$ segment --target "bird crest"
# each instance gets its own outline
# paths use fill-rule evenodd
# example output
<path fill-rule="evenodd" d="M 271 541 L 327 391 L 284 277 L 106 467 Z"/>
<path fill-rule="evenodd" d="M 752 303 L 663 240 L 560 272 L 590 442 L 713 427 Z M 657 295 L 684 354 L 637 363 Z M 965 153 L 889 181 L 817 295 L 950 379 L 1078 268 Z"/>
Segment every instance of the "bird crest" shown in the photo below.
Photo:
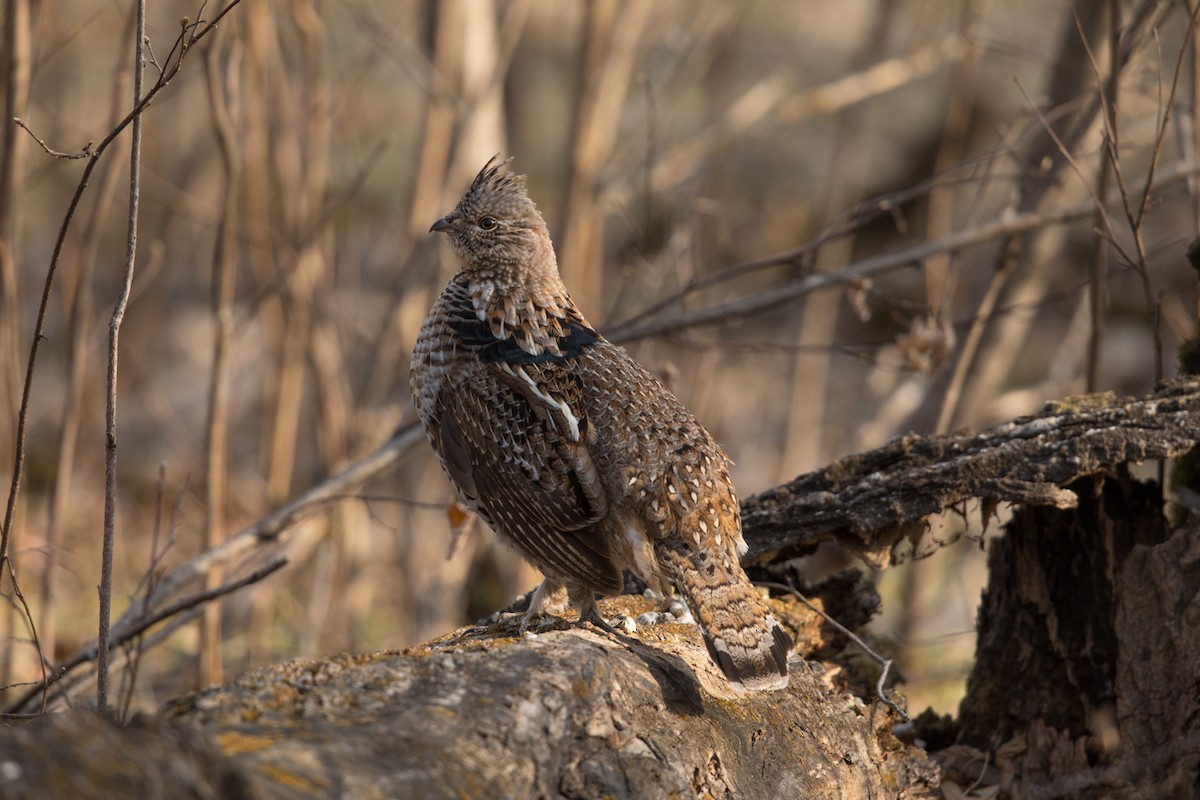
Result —
<path fill-rule="evenodd" d="M 493 155 L 476 176 L 466 194 L 470 196 L 474 194 L 498 192 L 517 192 L 526 196 L 526 176 L 505 171 L 501 171 L 513 161 L 512 155 L 500 161 L 500 153 Z"/>

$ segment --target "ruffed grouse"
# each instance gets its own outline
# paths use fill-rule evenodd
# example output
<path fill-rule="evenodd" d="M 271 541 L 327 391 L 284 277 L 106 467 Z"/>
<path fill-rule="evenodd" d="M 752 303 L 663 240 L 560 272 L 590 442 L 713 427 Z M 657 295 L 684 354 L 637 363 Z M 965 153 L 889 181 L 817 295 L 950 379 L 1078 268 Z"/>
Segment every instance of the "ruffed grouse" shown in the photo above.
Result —
<path fill-rule="evenodd" d="M 626 567 L 659 591 L 669 580 L 681 591 L 699 623 L 710 655 L 734 688 L 766 690 L 786 687 L 790 640 L 744 573 L 737 558 L 745 551 L 738 501 L 728 473 L 729 458 L 678 399 L 622 350 L 599 335 L 573 303 L 561 280 L 545 221 L 526 193 L 524 176 L 507 173 L 494 157 L 485 165 L 455 209 L 430 228 L 445 233 L 463 266 L 438 298 L 421 329 L 411 361 L 411 382 L 416 408 L 444 470 L 465 502 L 546 576 L 531 602 L 530 614 L 540 612 L 551 593 L 564 586 L 581 619 L 608 629 L 596 610 L 596 596 L 620 593 Z"/>

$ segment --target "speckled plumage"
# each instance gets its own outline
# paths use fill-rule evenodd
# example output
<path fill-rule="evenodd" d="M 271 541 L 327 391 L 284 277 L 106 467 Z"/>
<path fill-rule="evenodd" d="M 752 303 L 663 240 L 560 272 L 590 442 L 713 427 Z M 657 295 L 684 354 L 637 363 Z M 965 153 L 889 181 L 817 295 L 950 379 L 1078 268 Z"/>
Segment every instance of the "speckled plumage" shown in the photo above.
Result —
<path fill-rule="evenodd" d="M 506 163 L 490 160 L 455 209 L 430 229 L 444 232 L 463 265 L 435 303 L 420 332 L 411 363 L 412 389 L 417 410 L 445 471 L 465 502 L 546 576 L 530 611 L 538 611 L 550 592 L 564 585 L 583 619 L 603 624 L 595 610 L 595 594 L 610 595 L 622 590 L 621 570 L 629 568 L 657 589 L 673 582 L 685 597 L 702 630 L 710 655 L 735 688 L 778 689 L 787 685 L 787 655 L 792 643 L 740 568 L 738 556 L 745 551 L 737 497 L 728 473 L 728 457 L 693 416 L 657 379 L 597 333 L 574 305 L 561 281 L 545 222 L 526 193 L 524 177 L 502 171 Z"/>

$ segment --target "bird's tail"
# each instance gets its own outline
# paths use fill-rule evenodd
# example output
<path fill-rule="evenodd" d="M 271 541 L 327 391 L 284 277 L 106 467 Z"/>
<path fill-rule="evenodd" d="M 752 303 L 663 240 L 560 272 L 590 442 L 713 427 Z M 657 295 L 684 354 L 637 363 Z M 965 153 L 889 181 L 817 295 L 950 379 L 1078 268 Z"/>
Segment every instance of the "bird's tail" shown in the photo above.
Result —
<path fill-rule="evenodd" d="M 710 552 L 707 548 L 693 550 L 664 542 L 659 545 L 658 556 L 687 602 L 700 627 L 709 655 L 735 689 L 759 691 L 784 689 L 788 683 L 787 657 L 793 641 L 774 618 L 765 602 L 748 579 L 733 553 Z"/>

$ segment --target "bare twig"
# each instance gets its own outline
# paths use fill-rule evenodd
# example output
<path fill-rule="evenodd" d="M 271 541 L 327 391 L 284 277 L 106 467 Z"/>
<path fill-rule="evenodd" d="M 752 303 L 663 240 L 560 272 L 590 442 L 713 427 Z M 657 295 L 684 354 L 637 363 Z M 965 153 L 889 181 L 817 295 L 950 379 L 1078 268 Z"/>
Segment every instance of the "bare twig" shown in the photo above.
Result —
<path fill-rule="evenodd" d="M 117 441 L 116 430 L 119 333 L 131 292 L 136 261 L 138 218 L 140 195 L 141 133 L 142 118 L 139 114 L 132 122 L 129 201 L 123 282 L 109 324 L 106 416 L 106 443 L 104 527 L 99 602 L 97 676 L 97 706 L 104 710 L 108 704 L 108 678 L 109 630 L 111 607 L 113 553 L 115 536 Z M 133 85 L 134 105 L 138 104 L 143 92 L 144 70 L 146 0 L 138 0 Z"/>
<path fill-rule="evenodd" d="M 75 160 L 76 159 L 90 158 L 94 155 L 93 146 L 95 141 L 89 141 L 86 145 L 78 151 L 71 153 L 56 150 L 48 146 L 44 140 L 36 135 L 20 117 L 14 117 L 12 121 L 18 126 L 27 132 L 42 148 L 45 153 L 55 158 Z"/>
<path fill-rule="evenodd" d="M 880 655 L 860 637 L 811 601 L 793 586 L 769 581 L 755 581 L 755 584 L 771 588 L 788 593 L 794 596 L 804 605 L 846 636 L 868 656 L 879 664 L 881 669 L 875 687 L 877 697 L 906 722 L 911 719 L 908 713 L 885 693 L 884 688 L 893 661 Z"/>

